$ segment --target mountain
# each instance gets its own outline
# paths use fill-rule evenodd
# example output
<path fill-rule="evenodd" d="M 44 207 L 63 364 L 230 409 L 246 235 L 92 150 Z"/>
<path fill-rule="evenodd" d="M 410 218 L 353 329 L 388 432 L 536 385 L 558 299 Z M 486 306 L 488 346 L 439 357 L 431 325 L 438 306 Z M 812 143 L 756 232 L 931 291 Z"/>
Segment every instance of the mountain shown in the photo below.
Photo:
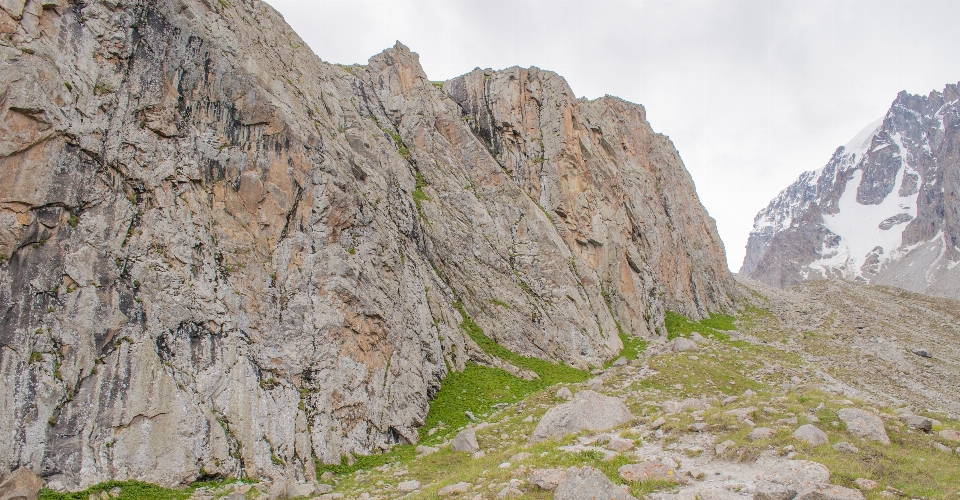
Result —
<path fill-rule="evenodd" d="M 361 65 L 337 66 L 320 61 L 272 8 L 259 0 L 5 0 L 0 3 L 0 308 L 0 468 L 29 467 L 60 491 L 111 480 L 133 479 L 170 486 L 216 477 L 312 478 L 318 462 L 331 464 L 417 440 L 430 404 L 446 377 L 472 363 L 501 368 L 526 379 L 534 375 L 478 347 L 473 326 L 512 352 L 585 369 L 615 357 L 628 337 L 664 338 L 664 313 L 671 309 L 696 320 L 733 306 L 740 293 L 726 268 L 723 246 L 671 141 L 651 130 L 642 107 L 613 97 L 577 99 L 561 76 L 537 69 L 478 70 L 444 83 L 429 81 L 413 52 L 399 43 Z"/>
<path fill-rule="evenodd" d="M 833 277 L 891 286 L 946 297 L 960 297 L 960 169 L 960 94 L 956 85 L 947 85 L 943 92 L 931 92 L 927 97 L 900 93 L 885 116 L 862 131 L 850 143 L 837 149 L 828 164 L 819 170 L 804 173 L 756 216 L 740 274 L 782 289 L 803 281 Z"/>

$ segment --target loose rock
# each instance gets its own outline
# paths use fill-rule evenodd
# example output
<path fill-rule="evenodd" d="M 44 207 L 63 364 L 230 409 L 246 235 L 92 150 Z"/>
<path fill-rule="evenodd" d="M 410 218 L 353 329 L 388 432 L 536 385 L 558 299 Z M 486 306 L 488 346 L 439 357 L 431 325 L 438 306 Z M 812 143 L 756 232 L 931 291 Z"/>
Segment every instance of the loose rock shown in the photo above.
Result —
<path fill-rule="evenodd" d="M 832 446 L 835 450 L 843 452 L 852 453 L 859 453 L 859 448 L 847 442 L 839 442 Z"/>
<path fill-rule="evenodd" d="M 876 489 L 880 485 L 875 481 L 864 478 L 859 478 L 854 481 L 854 483 L 860 490 L 869 491 Z"/>
<path fill-rule="evenodd" d="M 901 421 L 905 423 L 908 427 L 925 432 L 930 432 L 933 427 L 933 423 L 932 419 L 926 417 L 910 414 L 905 414 L 900 417 Z"/>
<path fill-rule="evenodd" d="M 624 480 L 630 482 L 641 482 L 655 479 L 660 480 L 675 480 L 676 476 L 673 468 L 660 461 L 649 461 L 638 464 L 630 464 L 622 466 L 618 469 L 619 476 Z"/>
<path fill-rule="evenodd" d="M 890 444 L 890 440 L 887 434 L 882 420 L 877 416 L 864 410 L 849 408 L 839 410 L 838 415 L 841 421 L 845 423 L 848 431 L 857 436 L 885 444 Z"/>
<path fill-rule="evenodd" d="M 802 491 L 807 491 L 827 483 L 830 473 L 824 465 L 815 462 L 800 460 L 794 460 L 773 467 L 762 475 L 755 491 L 754 500 L 791 500 Z"/>
<path fill-rule="evenodd" d="M 451 441 L 451 449 L 455 451 L 469 453 L 476 453 L 480 451 L 479 445 L 476 436 L 475 430 L 472 426 L 468 426 L 457 434 L 457 436 Z"/>
<path fill-rule="evenodd" d="M 534 443 L 584 430 L 604 431 L 631 421 L 634 417 L 624 403 L 615 397 L 605 396 L 589 390 L 579 392 L 573 400 L 550 409 L 540 420 L 530 440 Z"/>
<path fill-rule="evenodd" d="M 814 446 L 818 446 L 829 442 L 827 435 L 821 430 L 809 423 L 798 428 L 793 434 L 794 438 L 808 443 Z"/>
<path fill-rule="evenodd" d="M 569 388 L 563 387 L 557 391 L 556 395 L 557 399 L 568 400 L 572 399 L 573 395 Z"/>
<path fill-rule="evenodd" d="M 861 491 L 836 485 L 828 485 L 824 484 L 808 490 L 803 491 L 794 498 L 794 500 L 865 500 L 865 497 Z"/>
<path fill-rule="evenodd" d="M 422 486 L 420 482 L 415 480 L 409 480 L 398 483 L 398 492 L 404 494 L 419 490 Z"/>
<path fill-rule="evenodd" d="M 552 491 L 556 489 L 559 484 L 567 477 L 567 471 L 559 469 L 535 469 L 530 473 L 529 483 L 544 490 Z"/>
<path fill-rule="evenodd" d="M 612 451 L 622 452 L 630 450 L 634 447 L 634 442 L 632 441 L 616 437 L 614 437 L 606 444 L 605 448 Z"/>
<path fill-rule="evenodd" d="M 0 484 L 0 499 L 5 500 L 37 500 L 44 483 L 41 478 L 25 467 L 21 467 L 14 472 Z"/>
<path fill-rule="evenodd" d="M 693 352 L 698 350 L 698 347 L 695 341 L 682 337 L 677 337 L 668 343 L 668 347 L 671 351 L 676 352 Z"/>
<path fill-rule="evenodd" d="M 762 439 L 766 439 L 772 437 L 777 432 L 773 429 L 764 427 L 758 427 L 754 429 L 747 435 L 747 440 L 754 441 Z"/>
<path fill-rule="evenodd" d="M 555 490 L 554 500 L 582 500 L 586 499 L 605 500 L 635 500 L 635 498 L 613 483 L 599 470 L 591 467 L 575 468 L 571 467 L 567 472 L 567 478 L 562 481 Z"/>

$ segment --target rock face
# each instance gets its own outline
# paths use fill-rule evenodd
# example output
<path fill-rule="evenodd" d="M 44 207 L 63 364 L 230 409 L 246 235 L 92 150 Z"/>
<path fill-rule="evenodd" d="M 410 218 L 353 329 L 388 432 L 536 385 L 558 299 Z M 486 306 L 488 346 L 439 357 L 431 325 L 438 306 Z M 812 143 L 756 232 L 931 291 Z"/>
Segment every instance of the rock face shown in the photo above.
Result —
<path fill-rule="evenodd" d="M 848 144 L 837 149 L 826 167 L 805 173 L 756 216 L 741 274 L 782 289 L 806 280 L 836 277 L 898 287 L 933 295 L 960 298 L 960 212 L 960 92 L 956 85 L 948 85 L 943 91 L 920 97 L 901 92 L 883 119 L 869 126 Z"/>
<path fill-rule="evenodd" d="M 670 140 L 651 131 L 642 107 L 613 98 L 578 101 L 560 76 L 541 70 L 476 71 L 436 88 L 427 78 L 413 53 L 399 43 L 362 65 L 345 68 L 321 62 L 273 9 L 259 0 L 92 0 L 12 0 L 0 3 L 0 305 L 0 405 L 0 468 L 32 467 L 55 489 L 75 489 L 111 479 L 132 479 L 173 486 L 207 475 L 311 480 L 316 459 L 327 464 L 397 443 L 416 442 L 430 401 L 449 369 L 460 370 L 470 361 L 517 370 L 483 352 L 459 327 L 466 313 L 496 341 L 519 353 L 583 367 L 610 359 L 622 348 L 617 332 L 646 337 L 661 336 L 665 308 L 696 318 L 731 305 L 738 292 L 724 264 L 723 247 Z"/>
<path fill-rule="evenodd" d="M 626 405 L 618 398 L 599 394 L 590 390 L 585 390 L 577 393 L 573 400 L 550 409 L 543 416 L 531 436 L 530 441 L 534 443 L 584 430 L 602 431 L 610 429 L 635 419 Z"/>

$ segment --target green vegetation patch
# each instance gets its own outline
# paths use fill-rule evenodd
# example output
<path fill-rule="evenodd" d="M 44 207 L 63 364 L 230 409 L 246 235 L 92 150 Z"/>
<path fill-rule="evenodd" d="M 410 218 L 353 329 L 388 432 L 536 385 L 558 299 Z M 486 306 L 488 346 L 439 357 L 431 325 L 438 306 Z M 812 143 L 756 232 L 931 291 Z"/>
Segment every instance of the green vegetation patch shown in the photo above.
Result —
<path fill-rule="evenodd" d="M 724 341 L 729 340 L 729 335 L 724 332 L 737 329 L 734 323 L 736 317 L 729 315 L 711 313 L 709 318 L 698 322 L 692 321 L 682 315 L 671 311 L 666 311 L 665 326 L 668 331 L 668 339 L 672 339 L 678 337 L 689 337 L 690 334 L 695 331 L 706 337 L 712 334 L 715 339 Z"/>

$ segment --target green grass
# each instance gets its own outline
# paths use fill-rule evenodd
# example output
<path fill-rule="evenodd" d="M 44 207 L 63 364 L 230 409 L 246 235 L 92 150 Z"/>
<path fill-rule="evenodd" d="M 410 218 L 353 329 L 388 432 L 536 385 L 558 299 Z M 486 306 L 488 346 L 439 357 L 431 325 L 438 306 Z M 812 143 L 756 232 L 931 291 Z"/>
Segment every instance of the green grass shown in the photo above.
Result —
<path fill-rule="evenodd" d="M 411 194 L 419 215 L 423 219 L 422 210 L 422 201 L 431 201 L 430 197 L 426 195 L 423 189 L 426 185 L 426 182 L 423 176 L 419 171 L 415 171 L 414 173 L 416 185 Z"/>
<path fill-rule="evenodd" d="M 439 441 L 445 433 L 439 432 L 430 437 L 429 432 L 443 422 L 448 430 L 456 430 L 468 424 L 465 412 L 470 411 L 478 417 L 490 413 L 492 405 L 500 403 L 514 403 L 533 393 L 559 383 L 575 383 L 589 379 L 589 373 L 561 363 L 554 363 L 536 358 L 521 356 L 507 349 L 487 336 L 479 326 L 470 318 L 462 304 L 458 302 L 454 305 L 461 313 L 463 320 L 460 326 L 488 355 L 497 357 L 521 369 L 536 373 L 540 377 L 532 380 L 525 380 L 500 369 L 467 363 L 464 372 L 451 372 L 444 381 L 433 402 L 421 432 L 421 438 L 426 443 Z"/>
<path fill-rule="evenodd" d="M 39 500 L 88 500 L 91 494 L 99 495 L 101 492 L 108 491 L 116 487 L 121 488 L 118 500 L 177 500 L 189 498 L 193 491 L 203 485 L 209 485 L 213 483 L 199 483 L 187 489 L 180 490 L 168 489 L 152 484 L 134 481 L 109 481 L 91 487 L 83 491 L 66 493 L 61 493 L 45 488 L 40 493 Z"/>
<path fill-rule="evenodd" d="M 699 322 L 695 322 L 677 313 L 670 311 L 666 311 L 665 326 L 668 331 L 668 339 L 672 339 L 678 337 L 689 337 L 690 334 L 695 331 L 706 337 L 711 334 L 718 340 L 729 340 L 729 335 L 723 332 L 737 329 L 734 323 L 735 317 L 728 315 L 711 313 L 710 317 Z"/>

